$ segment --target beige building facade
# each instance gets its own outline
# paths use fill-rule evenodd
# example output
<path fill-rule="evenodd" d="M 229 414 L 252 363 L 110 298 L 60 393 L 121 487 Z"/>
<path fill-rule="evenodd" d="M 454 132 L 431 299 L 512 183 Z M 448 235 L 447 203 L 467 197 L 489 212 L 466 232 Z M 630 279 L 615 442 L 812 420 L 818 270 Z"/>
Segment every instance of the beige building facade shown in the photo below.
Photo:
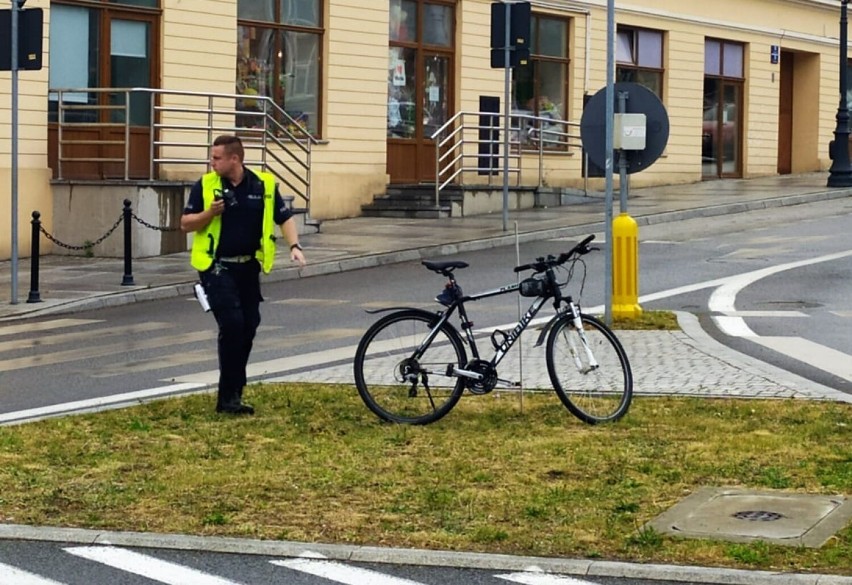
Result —
<path fill-rule="evenodd" d="M 143 0 L 112 2 L 29 0 L 26 6 L 44 9 L 44 67 L 38 71 L 19 71 L 17 192 L 20 257 L 29 256 L 31 212 L 38 210 L 45 229 L 71 244 L 95 240 L 120 212 L 126 193 L 149 224 L 175 225 L 188 185 L 206 169 L 204 145 L 215 132 L 252 130 L 261 117 L 276 125 L 279 148 L 309 143 L 308 172 L 310 216 L 318 220 L 358 216 L 362 206 L 394 184 L 433 184 L 440 173 L 434 137 L 447 122 L 478 119 L 484 104 L 504 101 L 504 70 L 490 67 L 490 0 Z M 669 0 L 617 1 L 616 79 L 640 83 L 656 93 L 667 110 L 671 131 L 664 154 L 652 167 L 631 177 L 634 187 L 827 170 L 839 98 L 839 3 L 832 0 L 718 0 L 710 3 Z M 533 0 L 529 63 L 511 72 L 511 111 L 523 117 L 515 125 L 519 168 L 512 184 L 558 188 L 600 188 L 601 178 L 586 179 L 581 148 L 555 129 L 539 161 L 537 141 L 552 128 L 576 134 L 586 100 L 606 85 L 606 0 Z M 11 73 L 0 74 L 0 260 L 11 255 Z M 468 185 L 501 180 L 464 167 L 449 182 Z M 61 120 L 74 118 L 85 127 L 74 141 Z M 188 122 L 203 109 L 206 131 L 199 134 L 197 121 Z M 162 245 L 155 243 L 141 253 L 162 253 Z M 215 99 L 231 100 L 228 107 L 211 106 Z M 43 241 L 42 252 L 58 252 L 50 242 Z M 122 95 L 118 88 L 151 88 Z M 100 143 L 94 156 L 88 139 Z M 125 148 L 123 159 L 108 154 Z"/>

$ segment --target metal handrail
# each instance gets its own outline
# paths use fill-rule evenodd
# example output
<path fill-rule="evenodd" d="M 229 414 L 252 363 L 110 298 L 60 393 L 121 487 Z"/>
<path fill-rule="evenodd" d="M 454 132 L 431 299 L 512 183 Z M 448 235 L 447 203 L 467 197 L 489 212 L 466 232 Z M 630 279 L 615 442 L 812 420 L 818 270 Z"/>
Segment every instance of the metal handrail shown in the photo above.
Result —
<path fill-rule="evenodd" d="M 272 174 L 306 204 L 306 221 L 310 221 L 311 177 L 311 148 L 320 141 L 269 97 L 227 93 L 210 93 L 135 87 L 131 88 L 57 88 L 49 90 L 58 98 L 58 145 L 57 178 L 63 179 L 63 162 L 123 163 L 123 178 L 129 180 L 130 166 L 131 94 L 145 93 L 151 95 L 148 126 L 149 160 L 148 180 L 160 180 L 163 165 L 204 165 L 209 172 L 212 142 L 216 134 L 235 133 L 242 137 L 247 153 L 247 163 L 255 165 Z M 68 157 L 65 147 L 82 142 L 64 139 L 68 130 L 75 127 L 97 128 L 111 127 L 124 129 L 123 140 L 92 139 L 84 143 L 95 146 L 123 146 L 123 157 Z M 68 94 L 104 94 L 123 95 L 124 103 L 120 105 L 105 104 L 100 97 L 97 104 L 75 104 L 63 98 Z M 68 112 L 91 111 L 97 121 L 68 121 Z M 104 111 L 124 110 L 124 120 L 119 122 L 100 122 Z M 169 152 L 172 156 L 162 156 L 164 150 L 181 150 L 177 154 Z M 239 125 L 240 119 L 253 121 L 251 126 Z M 246 100 L 251 100 L 255 106 L 252 110 L 245 107 Z M 257 154 L 257 160 L 249 160 L 249 154 Z"/>
<path fill-rule="evenodd" d="M 460 178 L 459 185 L 464 186 L 464 175 L 471 172 L 486 173 L 488 177 L 488 186 L 492 184 L 493 177 L 502 175 L 503 167 L 493 164 L 502 158 L 498 153 L 502 147 L 505 121 L 503 114 L 493 112 L 461 111 L 455 114 L 430 136 L 436 145 L 435 166 L 435 205 L 439 205 L 440 192 Z M 507 172 L 516 176 L 516 184 L 520 185 L 523 155 L 535 152 L 538 160 L 538 188 L 543 185 L 544 155 L 564 153 L 581 148 L 580 123 L 518 113 L 511 113 L 509 117 L 509 167 Z M 483 116 L 489 116 L 498 123 L 491 125 L 480 124 Z M 487 155 L 480 154 L 480 146 L 486 146 Z M 472 158 L 476 158 L 476 165 L 466 164 Z M 484 160 L 488 162 L 488 167 L 480 166 Z M 483 133 L 488 138 L 480 138 Z"/>

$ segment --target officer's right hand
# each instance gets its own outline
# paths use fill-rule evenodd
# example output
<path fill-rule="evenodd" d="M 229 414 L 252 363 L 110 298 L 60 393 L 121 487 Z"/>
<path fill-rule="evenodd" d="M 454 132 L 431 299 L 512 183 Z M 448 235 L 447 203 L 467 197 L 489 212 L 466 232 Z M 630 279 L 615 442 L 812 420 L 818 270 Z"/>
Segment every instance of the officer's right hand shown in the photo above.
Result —
<path fill-rule="evenodd" d="M 214 216 L 220 216 L 224 211 L 225 207 L 225 203 L 224 199 L 214 199 L 209 209 Z"/>

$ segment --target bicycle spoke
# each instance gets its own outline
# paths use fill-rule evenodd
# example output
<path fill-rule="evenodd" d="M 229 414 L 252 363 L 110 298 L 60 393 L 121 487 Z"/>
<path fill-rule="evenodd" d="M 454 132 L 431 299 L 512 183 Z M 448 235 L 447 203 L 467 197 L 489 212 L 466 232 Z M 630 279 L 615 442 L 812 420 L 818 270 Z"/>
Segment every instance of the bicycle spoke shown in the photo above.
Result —
<path fill-rule="evenodd" d="M 580 419 L 591 424 L 616 420 L 626 413 L 632 397 L 632 376 L 626 355 L 612 332 L 601 323 L 591 317 L 583 316 L 584 329 L 580 333 L 567 318 L 555 325 L 548 342 L 548 370 L 554 387 L 565 406 Z"/>
<path fill-rule="evenodd" d="M 429 313 L 413 310 L 391 314 L 378 322 L 365 334 L 356 354 L 355 370 L 357 387 L 366 405 L 381 418 L 388 421 L 418 424 L 433 422 L 446 414 L 458 400 L 464 388 L 461 379 L 446 373 L 460 366 L 465 358 L 460 338 L 448 325 L 442 328 L 426 348 L 421 347 L 430 331 L 434 317 Z M 420 358 L 414 358 L 419 349 Z"/>

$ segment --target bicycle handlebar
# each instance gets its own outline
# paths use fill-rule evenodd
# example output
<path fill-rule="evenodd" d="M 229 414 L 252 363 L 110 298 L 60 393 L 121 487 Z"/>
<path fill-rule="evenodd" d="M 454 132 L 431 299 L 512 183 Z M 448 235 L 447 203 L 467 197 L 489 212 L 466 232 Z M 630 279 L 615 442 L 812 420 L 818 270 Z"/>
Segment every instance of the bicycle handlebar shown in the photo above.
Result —
<path fill-rule="evenodd" d="M 575 255 L 581 256 L 599 249 L 588 245 L 596 236 L 590 235 L 576 245 L 570 250 L 561 254 L 557 258 L 551 255 L 546 258 L 538 258 L 535 262 L 514 267 L 514 272 L 516 273 L 532 269 L 538 273 L 543 272 L 549 268 L 561 265 Z"/>

